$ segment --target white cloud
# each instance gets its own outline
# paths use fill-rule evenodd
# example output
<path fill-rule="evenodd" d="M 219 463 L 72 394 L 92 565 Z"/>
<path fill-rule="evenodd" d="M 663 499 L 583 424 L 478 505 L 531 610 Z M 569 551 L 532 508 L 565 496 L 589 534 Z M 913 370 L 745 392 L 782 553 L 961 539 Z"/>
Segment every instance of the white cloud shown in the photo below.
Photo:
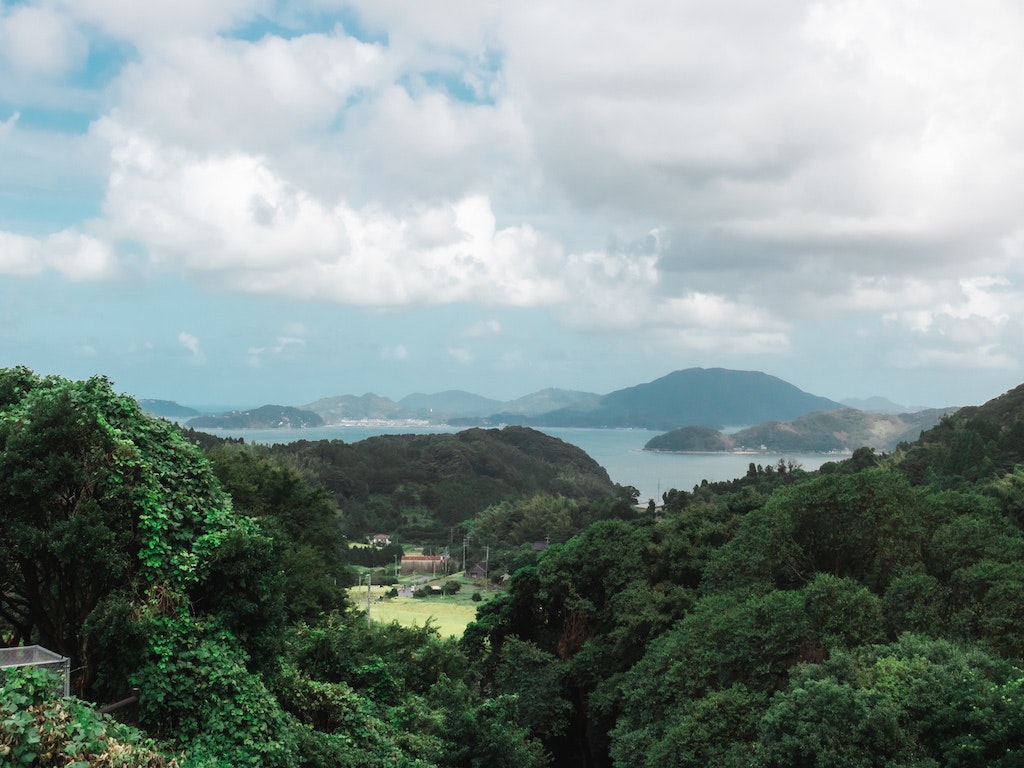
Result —
<path fill-rule="evenodd" d="M 39 259 L 39 242 L 33 238 L 0 231 L 0 273 L 19 275 L 35 274 L 41 270 Z"/>
<path fill-rule="evenodd" d="M 258 367 L 262 366 L 266 357 L 280 358 L 306 346 L 306 340 L 299 334 L 292 336 L 277 336 L 272 343 L 264 346 L 250 346 L 247 351 L 247 362 L 252 367 Z M 291 327 L 299 333 L 303 333 L 304 329 L 296 328 L 293 324 Z"/>
<path fill-rule="evenodd" d="M 197 150 L 231 147 L 247 150 L 285 152 L 300 140 L 317 142 L 332 131 L 332 125 L 352 97 L 362 89 L 378 87 L 389 73 L 382 70 L 380 47 L 356 41 L 339 28 L 330 34 L 309 34 L 286 40 L 271 35 L 254 42 L 221 38 L 172 37 L 124 69 L 117 83 L 119 98 L 117 120 L 135 130 L 160 136 L 163 141 Z"/>
<path fill-rule="evenodd" d="M 85 37 L 76 27 L 72 19 L 51 7 L 31 5 L 14 5 L 6 9 L 0 6 L 0 60 L 5 60 L 13 70 L 23 76 L 57 77 L 78 69 L 84 64 L 88 53 L 88 45 Z"/>
<path fill-rule="evenodd" d="M 155 0 L 135 0 L 128 6 L 118 0 L 57 0 L 68 12 L 90 24 L 99 27 L 104 33 L 141 46 L 170 37 L 216 33 L 253 16 L 271 10 L 271 4 L 264 0 L 219 0 L 213 3 L 202 0 L 182 0 L 172 3 Z"/>
<path fill-rule="evenodd" d="M 448 349 L 448 354 L 452 359 L 461 364 L 468 364 L 474 361 L 474 355 L 470 349 L 462 347 L 454 347 Z"/>
<path fill-rule="evenodd" d="M 937 366 L 965 369 L 1017 369 L 1024 361 L 1024 354 L 1019 341 L 1024 334 L 1024 293 L 1007 279 L 984 276 L 956 281 L 948 285 L 944 293 L 884 314 L 884 320 L 891 334 L 903 341 L 900 354 L 893 357 L 895 363 L 906 367 Z"/>
<path fill-rule="evenodd" d="M 94 237 L 71 230 L 65 230 L 43 238 L 36 238 L 0 231 L 0 273 L 19 275 L 32 275 L 53 269 L 73 281 L 93 281 L 113 278 L 117 271 L 117 260 L 113 249 L 106 243 Z"/>
<path fill-rule="evenodd" d="M 20 112 L 15 111 L 5 120 L 0 120 L 0 140 L 5 139 L 12 133 L 20 117 Z"/>
<path fill-rule="evenodd" d="M 206 361 L 205 353 L 203 351 L 199 339 L 195 336 L 185 331 L 181 331 L 178 335 L 177 339 L 180 346 L 186 350 L 190 355 L 189 360 L 192 364 L 199 365 L 204 365 Z"/>
<path fill-rule="evenodd" d="M 5 7 L 0 18 L 0 56 L 7 71 L 50 80 L 83 67 L 90 42 L 126 41 L 133 52 L 112 84 L 90 98 L 105 106 L 83 143 L 110 156 L 103 214 L 47 237 L 0 232 L 0 272 L 24 276 L 55 269 L 74 281 L 115 276 L 119 247 L 146 255 L 159 274 L 175 274 L 221 290 L 365 306 L 448 304 L 547 307 L 571 330 L 589 334 L 638 334 L 664 349 L 789 354 L 796 326 L 824 316 L 887 323 L 900 350 L 927 341 L 918 363 L 975 355 L 1003 364 L 1015 358 L 1024 250 L 1017 199 L 1024 184 L 1023 13 L 1011 2 L 983 0 L 968 15 L 959 4 L 782 0 L 769 6 L 749 0 L 678 3 L 523 2 L 501 6 L 456 0 L 421 6 L 395 0 L 357 0 L 348 7 L 376 42 L 360 42 L 339 25 L 322 31 L 335 6 L 316 0 L 283 9 L 263 0 L 122 4 L 107 0 L 58 0 Z M 0 141 L 25 134 L 21 90 L 8 77 L 0 101 L 12 106 L 0 126 Z M 236 40 L 231 30 L 278 20 L 295 33 Z M 253 365 L 286 349 L 278 339 L 250 347 Z M 495 320 L 465 330 L 467 340 L 510 333 Z M 25 154 L 6 141 L 5 168 Z M 396 360 L 407 351 L 399 344 L 381 351 Z M 304 13 L 321 13 L 310 33 Z M 34 177 L 19 166 L 19 185 Z"/>
<path fill-rule="evenodd" d="M 277 175 L 264 158 L 242 154 L 205 156 L 166 146 L 122 129 L 114 121 L 103 121 L 97 130 L 111 142 L 114 168 L 105 203 L 109 236 L 144 244 L 156 262 L 169 269 L 181 269 L 242 291 L 331 300 L 362 305 L 389 305 L 480 300 L 499 304 L 526 305 L 549 302 L 565 295 L 557 273 L 563 257 L 559 247 L 528 227 L 497 228 L 489 200 L 475 196 L 432 208 L 421 207 L 409 212 L 389 212 L 375 205 L 356 210 L 341 202 L 328 205 Z"/>
<path fill-rule="evenodd" d="M 475 339 L 489 337 L 499 335 L 503 330 L 502 322 L 492 319 L 478 322 L 466 329 L 463 333 L 464 336 Z"/>
<path fill-rule="evenodd" d="M 406 347 L 401 344 L 391 346 L 387 346 L 381 349 L 380 354 L 383 359 L 394 361 L 403 361 L 408 359 L 409 353 Z"/>

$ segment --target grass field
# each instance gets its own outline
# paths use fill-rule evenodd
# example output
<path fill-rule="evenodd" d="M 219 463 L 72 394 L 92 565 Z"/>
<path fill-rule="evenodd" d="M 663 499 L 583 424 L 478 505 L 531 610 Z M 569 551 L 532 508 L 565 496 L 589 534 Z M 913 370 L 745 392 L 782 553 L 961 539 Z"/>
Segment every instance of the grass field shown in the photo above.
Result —
<path fill-rule="evenodd" d="M 438 596 L 423 598 L 389 598 L 383 597 L 390 587 L 373 586 L 371 594 L 370 620 L 383 623 L 395 622 L 408 627 L 423 627 L 429 620 L 442 637 L 461 637 L 467 624 L 475 619 L 476 608 L 483 603 L 472 601 L 465 587 L 455 596 Z M 366 586 L 349 588 L 349 594 L 356 607 L 366 610 Z"/>

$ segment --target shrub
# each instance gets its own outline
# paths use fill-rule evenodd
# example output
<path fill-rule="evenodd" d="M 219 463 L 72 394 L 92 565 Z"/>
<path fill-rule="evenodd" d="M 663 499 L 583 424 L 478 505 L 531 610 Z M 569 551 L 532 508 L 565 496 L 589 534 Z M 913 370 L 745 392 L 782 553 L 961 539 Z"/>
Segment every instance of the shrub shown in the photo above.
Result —
<path fill-rule="evenodd" d="M 73 697 L 57 699 L 52 694 L 57 677 L 50 671 L 27 667 L 7 672 L 0 690 L 0 764 L 7 765 L 67 766 L 71 768 L 106 768 L 113 765 L 122 768 L 178 768 L 178 762 L 157 752 L 154 744 L 137 730 L 98 713 L 92 706 Z"/>

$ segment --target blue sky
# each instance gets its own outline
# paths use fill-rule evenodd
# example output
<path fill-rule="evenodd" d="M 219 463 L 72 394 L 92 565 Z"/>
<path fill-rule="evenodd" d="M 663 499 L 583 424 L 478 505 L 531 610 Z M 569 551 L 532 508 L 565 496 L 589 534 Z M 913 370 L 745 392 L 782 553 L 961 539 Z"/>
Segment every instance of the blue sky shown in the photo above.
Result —
<path fill-rule="evenodd" d="M 78 378 L 101 372 L 130 394 L 196 404 L 302 404 L 329 395 L 371 392 L 393 397 L 458 388 L 505 400 L 550 386 L 604 393 L 692 366 L 764 370 L 807 391 L 836 399 L 882 395 L 907 405 L 975 405 L 1024 382 L 1024 215 L 1024 9 L 1012 0 L 955 2 L 736 0 L 481 3 L 475 0 L 224 1 L 0 0 L 0 363 Z"/>

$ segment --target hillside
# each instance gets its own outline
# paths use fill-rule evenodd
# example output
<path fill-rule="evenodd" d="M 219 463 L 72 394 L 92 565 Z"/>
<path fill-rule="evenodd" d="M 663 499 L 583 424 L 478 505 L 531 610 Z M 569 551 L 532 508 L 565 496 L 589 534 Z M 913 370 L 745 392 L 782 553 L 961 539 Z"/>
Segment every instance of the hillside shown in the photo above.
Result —
<path fill-rule="evenodd" d="M 840 401 L 842 405 L 862 411 L 895 414 L 900 414 L 930 410 L 925 406 L 908 406 L 897 403 L 880 396 L 875 396 L 867 398 L 846 398 Z"/>
<path fill-rule="evenodd" d="M 383 435 L 348 444 L 341 441 L 301 441 L 264 448 L 272 458 L 301 468 L 311 480 L 331 491 L 344 513 L 346 533 L 354 539 L 386 530 L 406 541 L 447 540 L 450 527 L 466 521 L 491 504 L 544 492 L 585 501 L 619 493 L 603 468 L 578 447 L 525 427 L 507 427 L 501 430 L 472 428 L 455 434 Z"/>
<path fill-rule="evenodd" d="M 816 412 L 786 422 L 769 422 L 740 430 L 730 435 L 694 433 L 694 428 L 679 429 L 653 438 L 645 446 L 645 450 L 672 452 L 699 451 L 762 450 L 773 452 L 849 452 L 864 446 L 883 451 L 893 451 L 900 443 L 916 440 L 923 431 L 935 425 L 949 411 L 942 409 L 900 414 L 869 413 L 849 408 Z"/>
<path fill-rule="evenodd" d="M 267 405 L 258 408 L 241 411 L 232 411 L 216 415 L 203 415 L 188 420 L 185 425 L 198 429 L 218 428 L 229 429 L 301 428 L 322 426 L 324 422 L 319 415 L 311 411 L 287 406 Z"/>
<path fill-rule="evenodd" d="M 506 414 L 530 416 L 536 416 L 559 409 L 577 405 L 600 398 L 599 394 L 574 390 L 568 390 L 553 388 L 549 388 L 506 402 L 502 405 L 501 411 Z"/>
<path fill-rule="evenodd" d="M 199 411 L 193 408 L 181 405 L 173 401 L 154 399 L 139 399 L 138 402 L 143 411 L 151 415 L 172 420 L 180 420 L 200 415 Z"/>
<path fill-rule="evenodd" d="M 904 446 L 899 468 L 915 481 L 922 482 L 930 476 L 939 475 L 951 478 L 950 485 L 996 478 L 1005 473 L 1015 472 L 1024 461 L 1024 384 L 981 405 L 962 408 L 942 418 L 930 429 L 922 433 L 919 439 Z M 1015 480 L 999 493 L 1006 493 L 1016 484 Z"/>
<path fill-rule="evenodd" d="M 415 393 L 402 398 L 398 404 L 424 418 L 440 419 L 450 415 L 483 415 L 492 412 L 503 405 L 500 401 L 459 390 L 450 390 L 433 394 Z"/>
<path fill-rule="evenodd" d="M 324 398 L 302 406 L 303 409 L 315 412 L 320 416 L 324 424 L 332 425 L 352 420 L 382 420 L 415 418 L 415 414 L 408 409 L 388 398 L 371 393 L 367 393 L 361 396 L 346 395 Z"/>
<path fill-rule="evenodd" d="M 841 407 L 839 403 L 804 392 L 793 385 L 763 372 L 692 368 L 672 373 L 651 382 L 616 391 L 595 400 L 556 410 L 530 420 L 535 425 L 570 427 L 670 429 L 692 425 L 700 425 L 718 429 L 724 426 L 789 420 L 810 412 Z"/>
<path fill-rule="evenodd" d="M 971 406 L 960 409 L 955 417 L 958 422 L 964 423 L 974 420 L 982 420 L 998 425 L 999 429 L 1003 431 L 1011 429 L 1024 420 L 1024 384 L 1023 384 L 979 406 Z"/>

